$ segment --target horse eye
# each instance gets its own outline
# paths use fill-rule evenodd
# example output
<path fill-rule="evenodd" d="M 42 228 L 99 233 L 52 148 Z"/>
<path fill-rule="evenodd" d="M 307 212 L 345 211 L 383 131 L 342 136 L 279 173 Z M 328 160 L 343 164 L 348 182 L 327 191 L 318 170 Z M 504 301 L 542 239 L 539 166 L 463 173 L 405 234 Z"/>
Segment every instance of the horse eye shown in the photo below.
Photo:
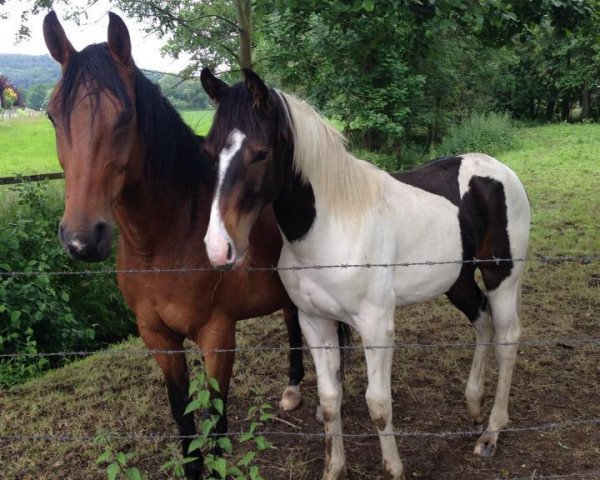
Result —
<path fill-rule="evenodd" d="M 47 116 L 50 121 L 55 128 L 56 125 L 55 121 L 54 119 L 50 113 L 48 112 L 47 111 Z"/>
<path fill-rule="evenodd" d="M 267 150 L 261 150 L 253 155 L 251 163 L 255 163 L 260 162 L 266 160 L 267 156 Z"/>

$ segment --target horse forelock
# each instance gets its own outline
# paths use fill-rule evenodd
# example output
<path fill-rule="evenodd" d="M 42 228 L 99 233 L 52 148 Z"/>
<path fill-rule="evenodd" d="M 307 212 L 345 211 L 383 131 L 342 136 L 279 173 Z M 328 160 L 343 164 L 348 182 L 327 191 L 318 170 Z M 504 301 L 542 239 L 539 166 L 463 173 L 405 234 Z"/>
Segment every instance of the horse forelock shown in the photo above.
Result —
<path fill-rule="evenodd" d="M 135 112 L 138 125 L 138 131 L 144 146 L 144 177 L 149 186 L 156 195 L 162 195 L 168 187 L 186 201 L 191 200 L 194 214 L 199 188 L 203 185 L 211 186 L 214 180 L 213 166 L 202 150 L 203 138 L 196 135 L 184 122 L 176 110 L 161 92 L 159 87 L 148 79 L 139 68 L 135 67 L 134 78 L 135 106 L 130 97 L 125 83 L 109 50 L 107 43 L 90 45 L 73 56 L 64 72 L 57 95 L 57 100 L 67 128 L 67 134 L 70 136 L 69 119 L 78 101 L 80 88 L 84 87 L 92 100 L 92 115 L 96 114 L 101 105 L 100 96 L 105 92 L 109 92 L 112 101 L 120 103 L 124 112 L 118 120 L 119 125 L 128 124 Z"/>
<path fill-rule="evenodd" d="M 81 86 L 86 89 L 85 95 L 89 96 L 92 101 L 93 113 L 95 114 L 100 106 L 100 95 L 107 90 L 112 96 L 111 100 L 119 102 L 123 108 L 125 115 L 120 121 L 127 122 L 133 114 L 133 104 L 127 92 L 125 85 L 120 76 L 117 68 L 110 54 L 107 43 L 89 45 L 81 51 L 74 54 L 71 58 L 63 74 L 57 95 L 62 117 L 65 119 L 64 124 L 67 133 L 70 137 L 70 117 L 77 103 Z"/>

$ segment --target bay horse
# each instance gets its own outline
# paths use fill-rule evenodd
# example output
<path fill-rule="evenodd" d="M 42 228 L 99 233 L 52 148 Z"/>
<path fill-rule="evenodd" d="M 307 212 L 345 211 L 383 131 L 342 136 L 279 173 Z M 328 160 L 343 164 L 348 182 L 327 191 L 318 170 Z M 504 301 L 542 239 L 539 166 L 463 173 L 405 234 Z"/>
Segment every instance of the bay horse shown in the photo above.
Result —
<path fill-rule="evenodd" d="M 525 189 L 513 171 L 488 155 L 468 154 L 445 158 L 394 176 L 352 156 L 347 150 L 344 138 L 309 105 L 294 96 L 269 88 L 253 70 L 244 70 L 245 81 L 230 87 L 205 68 L 200 75 L 206 92 L 218 105 L 214 121 L 206 140 L 208 151 L 218 154 L 219 172 L 205 244 L 212 265 L 234 268 L 242 263 L 248 251 L 248 234 L 263 208 L 272 204 L 284 240 L 279 264 L 282 281 L 299 311 L 300 325 L 316 365 L 319 398 L 325 425 L 326 441 L 325 480 L 337 479 L 345 466 L 340 410 L 342 394 L 336 321 L 344 322 L 358 330 L 364 344 L 368 378 L 366 397 L 369 411 L 380 438 L 384 469 L 393 480 L 405 477 L 392 426 L 391 378 L 395 307 L 424 301 L 444 293 L 468 318 L 474 327 L 477 343 L 465 394 L 472 428 L 481 433 L 473 452 L 487 458 L 495 452 L 499 432 L 508 423 L 508 398 L 520 334 L 519 304 L 524 265 L 514 259 L 525 257 L 529 238 L 530 208 Z M 494 338 L 499 368 L 497 391 L 486 431 L 481 407 L 486 352 Z M 313 269 L 314 265 L 380 265 L 381 267 Z M 476 268 L 480 269 L 486 293 L 481 290 L 474 278 Z M 499 258 L 512 260 L 499 262 L 485 261 Z"/>
<path fill-rule="evenodd" d="M 93 44 L 78 52 L 72 45 L 53 11 L 45 17 L 43 28 L 46 44 L 53 58 L 61 64 L 62 73 L 48 106 L 48 115 L 55 128 L 58 158 L 65 174 L 65 211 L 59 227 L 59 241 L 73 259 L 91 262 L 104 260 L 110 253 L 115 221 L 120 229 L 117 253 L 118 283 L 125 300 L 135 314 L 139 332 L 147 348 L 154 351 L 182 351 L 184 338 L 191 339 L 204 350 L 207 375 L 217 380 L 222 398 L 226 401 L 235 352 L 210 352 L 215 349 L 233 349 L 235 345 L 235 324 L 237 320 L 264 315 L 283 308 L 291 347 L 300 348 L 302 343 L 296 308 L 289 299 L 276 272 L 220 272 L 213 270 L 201 245 L 208 223 L 215 178 L 215 166 L 204 150 L 204 139 L 195 135 L 160 91 L 133 63 L 129 33 L 123 19 L 110 12 L 107 43 Z M 183 437 L 196 434 L 193 414 L 183 415 L 188 402 L 188 372 L 184 353 L 153 353 L 164 375 L 172 414 Z M 251 235 L 247 266 L 268 267 L 277 263 L 282 244 L 272 210 L 259 215 Z M 288 411 L 300 404 L 299 384 L 304 374 L 301 349 L 290 352 L 290 381 L 279 406 Z M 203 463 L 200 459 L 185 466 L 187 479 L 200 478 Z M 217 426 L 217 433 L 226 432 L 228 419 L 223 414 Z M 122 271 L 156 269 L 170 272 L 129 274 Z M 182 445 L 185 457 L 191 439 L 183 439 Z M 193 271 L 209 267 L 210 271 Z"/>

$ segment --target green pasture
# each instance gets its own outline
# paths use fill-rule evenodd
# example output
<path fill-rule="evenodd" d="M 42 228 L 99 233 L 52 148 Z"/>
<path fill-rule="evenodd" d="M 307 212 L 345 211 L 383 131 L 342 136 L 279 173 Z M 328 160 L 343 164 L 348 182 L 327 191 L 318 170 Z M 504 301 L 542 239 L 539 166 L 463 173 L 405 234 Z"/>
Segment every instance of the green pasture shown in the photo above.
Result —
<path fill-rule="evenodd" d="M 44 115 L 33 117 L 20 116 L 12 119 L 0 120 L 0 177 L 56 172 L 61 170 L 57 160 L 53 129 L 49 121 Z M 198 134 L 205 135 L 208 131 L 212 122 L 213 110 L 203 110 L 199 111 L 182 111 L 182 117 Z"/>
<path fill-rule="evenodd" d="M 542 126 L 521 127 L 518 132 L 518 147 L 498 155 L 499 159 L 514 169 L 524 183 L 532 204 L 533 220 L 531 252 L 535 254 L 580 254 L 600 251 L 600 237 L 598 230 L 597 214 L 600 210 L 600 196 L 598 192 L 598 179 L 600 172 L 600 124 L 555 124 Z M 0 177 L 21 174 L 47 173 L 60 170 L 56 157 L 53 131 L 50 122 L 43 116 L 33 118 L 18 118 L 0 121 Z M 182 112 L 182 118 L 199 134 L 206 134 L 211 126 L 213 110 Z M 381 155 L 359 150 L 356 155 L 384 166 L 387 162 Z M 4 192 L 0 192 L 0 197 L 5 197 Z"/>
<path fill-rule="evenodd" d="M 42 173 L 48 173 L 61 171 L 57 159 L 53 128 L 49 120 L 44 115 L 36 117 L 22 117 L 0 120 L 0 177 L 12 176 L 18 174 L 22 175 Z"/>

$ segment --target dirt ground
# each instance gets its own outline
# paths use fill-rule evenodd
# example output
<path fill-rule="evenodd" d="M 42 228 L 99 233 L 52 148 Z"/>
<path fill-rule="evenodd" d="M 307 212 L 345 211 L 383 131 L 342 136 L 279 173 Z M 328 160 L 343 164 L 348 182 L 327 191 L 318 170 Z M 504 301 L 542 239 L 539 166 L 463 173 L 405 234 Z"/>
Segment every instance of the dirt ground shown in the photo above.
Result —
<path fill-rule="evenodd" d="M 0 435 L 18 434 L 93 435 L 104 432 L 177 434 L 170 415 L 160 373 L 152 359 L 138 355 L 91 357 L 12 390 L 0 392 Z M 409 479 L 468 479 L 541 478 L 545 475 L 564 475 L 580 472 L 600 471 L 600 424 L 501 434 L 496 455 L 487 461 L 471 454 L 477 437 L 461 436 L 433 437 L 399 436 L 398 446 Z M 600 419 L 600 345 L 561 342 L 540 346 L 525 345 L 520 348 L 509 410 L 511 428 L 534 427 L 548 423 Z M 400 432 L 451 432 L 467 430 L 467 415 L 463 396 L 473 348 L 405 348 L 395 352 L 392 384 L 395 429 Z M 568 263 L 551 265 L 534 263 L 529 265 L 523 297 L 523 339 L 580 338 L 600 338 L 600 263 L 583 265 Z M 103 449 L 91 442 L 0 441 L 0 479 L 106 479 L 106 472 L 94 462 Z M 250 406 L 267 401 L 276 406 L 286 381 L 287 363 L 286 352 L 242 352 L 237 357 L 228 409 L 231 432 L 247 427 L 246 414 Z M 473 336 L 468 323 L 444 298 L 422 305 L 396 311 L 397 343 L 473 342 Z M 321 477 L 325 449 L 323 437 L 269 437 L 275 448 L 260 453 L 256 460 L 264 479 L 316 479 Z M 348 352 L 342 414 L 345 434 L 375 433 L 364 399 L 366 385 L 363 352 L 355 350 Z M 304 401 L 299 411 L 277 414 L 278 419 L 267 424 L 266 430 L 310 433 L 323 431 L 314 417 L 317 401 L 315 377 L 311 358 L 306 358 L 307 375 L 302 387 Z M 359 438 L 345 438 L 347 458 L 346 479 L 383 479 L 378 438 Z M 117 450 L 136 453 L 131 463 L 141 469 L 150 480 L 170 477 L 159 469 L 178 447 L 172 442 L 142 440 L 116 442 Z M 285 332 L 279 315 L 240 323 L 238 346 L 285 345 Z M 491 354 L 486 381 L 485 411 L 490 411 L 495 385 L 495 362 Z M 125 350 L 141 346 L 137 340 L 124 345 Z"/>

